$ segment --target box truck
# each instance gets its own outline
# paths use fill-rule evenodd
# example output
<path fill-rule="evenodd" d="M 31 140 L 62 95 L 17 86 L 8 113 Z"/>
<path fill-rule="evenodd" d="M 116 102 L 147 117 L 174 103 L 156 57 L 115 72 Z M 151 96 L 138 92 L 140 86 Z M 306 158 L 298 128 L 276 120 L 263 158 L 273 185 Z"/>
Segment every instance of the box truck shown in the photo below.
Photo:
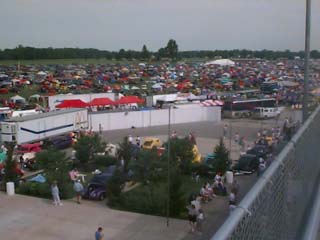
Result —
<path fill-rule="evenodd" d="M 88 125 L 88 111 L 85 109 L 69 109 L 65 110 L 61 110 L 44 113 L 33 115 L 21 117 L 15 117 L 1 122 L 1 142 L 12 142 L 18 144 L 28 143 L 43 140 L 47 138 L 81 130 L 87 129 Z"/>

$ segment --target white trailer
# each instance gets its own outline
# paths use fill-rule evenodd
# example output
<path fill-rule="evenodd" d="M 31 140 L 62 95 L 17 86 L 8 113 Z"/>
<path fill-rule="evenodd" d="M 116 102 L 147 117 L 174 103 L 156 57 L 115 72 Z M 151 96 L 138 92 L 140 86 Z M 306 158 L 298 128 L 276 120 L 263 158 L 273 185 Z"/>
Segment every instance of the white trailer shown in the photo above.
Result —
<path fill-rule="evenodd" d="M 72 132 L 77 131 L 88 128 L 88 111 L 85 109 L 69 109 L 65 110 L 62 110 L 21 117 L 17 117 L 6 120 L 3 122 L 1 122 L 1 142 L 13 142 L 19 144 L 28 143 L 38 141 L 54 136 L 61 135 Z"/>

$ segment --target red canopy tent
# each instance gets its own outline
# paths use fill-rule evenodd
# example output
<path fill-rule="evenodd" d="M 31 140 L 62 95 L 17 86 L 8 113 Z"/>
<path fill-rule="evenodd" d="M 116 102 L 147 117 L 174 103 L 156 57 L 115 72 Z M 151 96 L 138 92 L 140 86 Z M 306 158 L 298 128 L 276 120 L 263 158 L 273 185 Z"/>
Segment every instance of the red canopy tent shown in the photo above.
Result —
<path fill-rule="evenodd" d="M 123 97 L 119 100 L 114 103 L 117 104 L 134 104 L 132 103 L 140 104 L 144 103 L 144 100 L 139 98 L 136 96 L 125 96 Z"/>
<path fill-rule="evenodd" d="M 90 102 L 87 104 L 90 106 L 99 106 L 114 105 L 115 103 L 115 102 L 108 98 L 95 98 Z"/>
<path fill-rule="evenodd" d="M 88 106 L 87 103 L 86 103 L 79 99 L 73 99 L 71 100 L 62 100 L 64 101 L 57 105 L 56 104 L 56 108 L 84 108 Z"/>

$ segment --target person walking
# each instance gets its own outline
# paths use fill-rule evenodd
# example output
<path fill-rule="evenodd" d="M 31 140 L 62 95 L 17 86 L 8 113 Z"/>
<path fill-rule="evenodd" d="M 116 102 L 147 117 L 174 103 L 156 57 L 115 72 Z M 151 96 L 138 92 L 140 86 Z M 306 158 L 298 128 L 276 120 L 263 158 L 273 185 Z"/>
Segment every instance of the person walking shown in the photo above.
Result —
<path fill-rule="evenodd" d="M 194 205 L 191 205 L 191 207 L 189 206 L 187 207 L 188 211 L 188 215 L 189 223 L 191 228 L 191 232 L 194 232 L 195 230 L 197 218 L 198 213 Z"/>
<path fill-rule="evenodd" d="M 99 227 L 95 233 L 95 240 L 103 240 L 104 236 L 103 231 L 102 233 L 103 229 L 102 227 Z"/>
<path fill-rule="evenodd" d="M 229 125 L 225 124 L 223 130 L 223 139 L 226 139 L 227 137 L 228 130 L 228 126 Z"/>
<path fill-rule="evenodd" d="M 59 191 L 59 189 L 57 185 L 57 181 L 53 181 L 53 182 L 51 186 L 51 191 L 53 198 L 53 204 L 56 206 L 62 206 L 62 204 L 60 200 Z"/>
<path fill-rule="evenodd" d="M 83 189 L 84 189 L 82 184 L 81 183 L 80 179 L 79 179 L 75 181 L 74 184 L 73 188 L 76 193 L 77 203 L 80 204 L 81 204 L 81 199 L 83 191 Z"/>
<path fill-rule="evenodd" d="M 202 209 L 200 208 L 198 212 L 197 221 L 197 230 L 198 230 L 201 235 L 202 233 L 202 227 L 204 219 L 204 213 Z"/>

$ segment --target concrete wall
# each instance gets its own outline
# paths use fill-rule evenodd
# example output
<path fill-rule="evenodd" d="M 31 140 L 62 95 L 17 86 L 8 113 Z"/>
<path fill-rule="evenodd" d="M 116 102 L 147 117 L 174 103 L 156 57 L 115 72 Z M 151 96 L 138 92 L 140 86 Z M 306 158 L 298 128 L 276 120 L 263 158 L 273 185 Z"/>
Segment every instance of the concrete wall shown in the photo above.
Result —
<path fill-rule="evenodd" d="M 121 129 L 127 129 L 133 127 L 149 127 L 163 125 L 168 125 L 168 109 L 161 109 L 159 110 L 138 111 L 122 112 L 96 113 L 89 115 L 89 125 L 93 131 L 99 131 L 99 125 L 101 125 L 103 131 Z M 221 107 L 204 107 L 197 105 L 192 105 L 192 106 L 175 109 L 171 109 L 171 123 L 173 124 L 204 121 L 219 122 L 221 119 Z"/>

